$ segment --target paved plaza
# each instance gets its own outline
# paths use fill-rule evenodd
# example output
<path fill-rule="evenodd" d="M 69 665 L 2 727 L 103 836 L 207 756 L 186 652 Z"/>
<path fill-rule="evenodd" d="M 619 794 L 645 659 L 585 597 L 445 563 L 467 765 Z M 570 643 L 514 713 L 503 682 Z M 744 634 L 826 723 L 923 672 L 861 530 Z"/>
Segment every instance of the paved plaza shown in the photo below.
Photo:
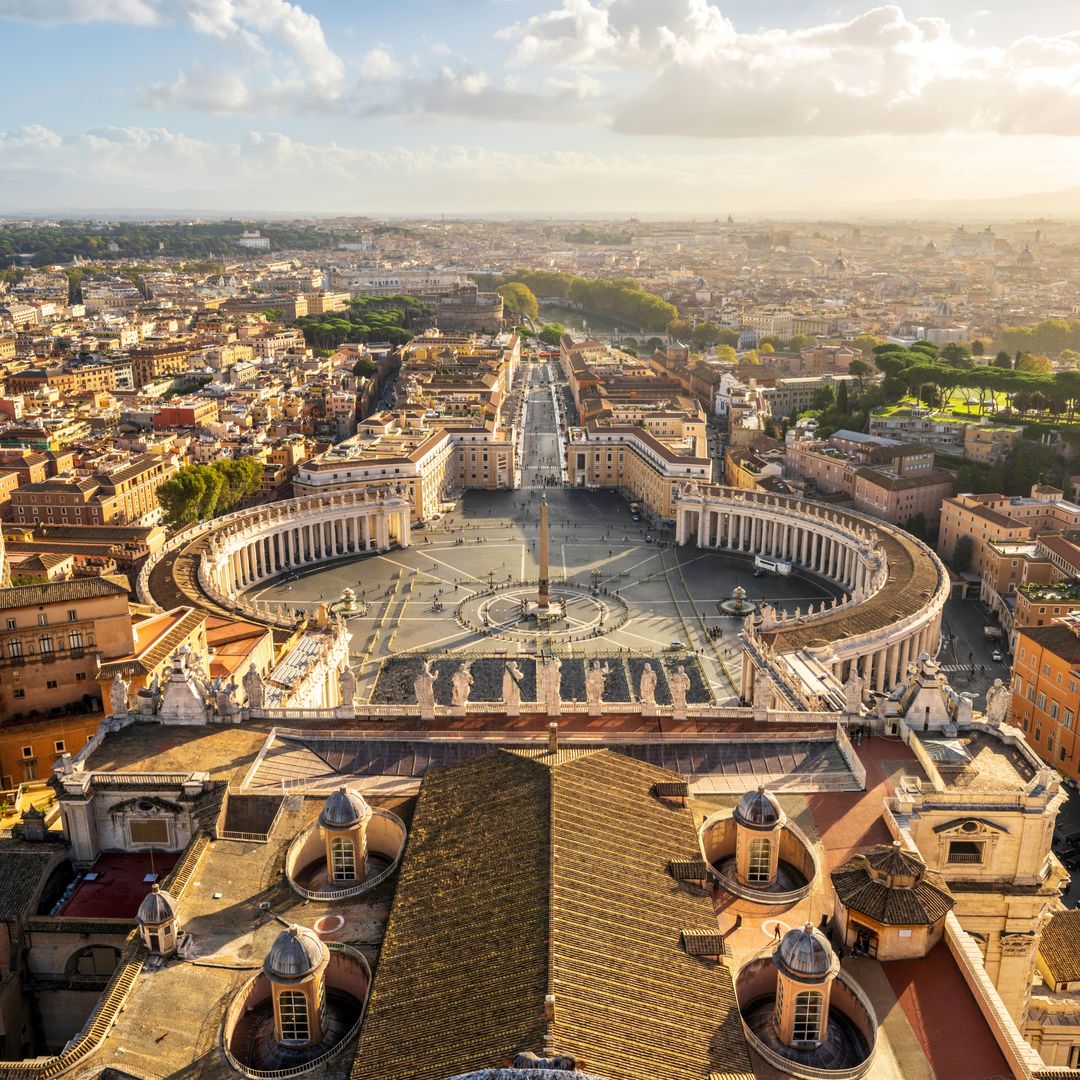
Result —
<path fill-rule="evenodd" d="M 317 567 L 292 581 L 279 581 L 248 594 L 261 605 L 306 610 L 338 600 L 345 588 L 353 588 L 364 613 L 349 620 L 354 661 L 360 667 L 361 691 L 369 690 L 379 660 L 402 653 L 423 652 L 513 653 L 531 655 L 550 646 L 543 632 L 468 628 L 458 619 L 459 604 L 494 585 L 537 580 L 539 489 L 511 492 L 468 492 L 445 520 L 414 532 L 414 547 Z M 593 585 L 616 595 L 629 612 L 626 623 L 609 632 L 585 626 L 577 639 L 550 643 L 562 655 L 605 655 L 618 651 L 651 656 L 678 640 L 698 654 L 718 703 L 734 701 L 741 663 L 737 637 L 743 621 L 720 613 L 719 605 L 740 584 L 751 598 L 791 611 L 832 595 L 821 582 L 795 577 L 754 577 L 752 558 L 672 546 L 669 534 L 632 522 L 627 502 L 617 494 L 556 488 L 547 490 L 551 519 L 550 559 L 553 583 L 571 582 L 587 595 Z M 711 639 L 706 628 L 719 628 L 719 636 Z M 581 619 L 593 619 L 592 607 Z"/>

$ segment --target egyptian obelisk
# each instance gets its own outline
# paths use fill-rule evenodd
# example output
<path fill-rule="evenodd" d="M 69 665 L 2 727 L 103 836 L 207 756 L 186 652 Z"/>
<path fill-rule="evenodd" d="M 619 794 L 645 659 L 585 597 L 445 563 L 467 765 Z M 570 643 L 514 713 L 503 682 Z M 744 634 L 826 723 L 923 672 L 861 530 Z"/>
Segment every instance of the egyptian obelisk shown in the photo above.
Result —
<path fill-rule="evenodd" d="M 542 497 L 540 512 L 539 563 L 538 596 L 538 611 L 545 614 L 549 607 L 549 573 L 548 550 L 548 507 L 545 493 Z"/>

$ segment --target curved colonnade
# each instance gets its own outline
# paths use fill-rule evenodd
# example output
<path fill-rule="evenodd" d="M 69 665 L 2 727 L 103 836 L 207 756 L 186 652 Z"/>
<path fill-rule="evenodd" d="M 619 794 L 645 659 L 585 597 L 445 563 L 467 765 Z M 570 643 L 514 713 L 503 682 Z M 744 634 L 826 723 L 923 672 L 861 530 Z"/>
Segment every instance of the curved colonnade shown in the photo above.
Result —
<path fill-rule="evenodd" d="M 949 593 L 949 575 L 934 551 L 906 532 L 868 516 L 799 499 L 713 485 L 686 485 L 676 503 L 676 542 L 682 544 L 791 562 L 793 570 L 825 579 L 846 590 L 845 599 L 820 609 L 747 626 L 744 642 L 750 663 L 743 663 L 742 698 L 752 702 L 756 671 L 767 674 L 803 706 L 812 705 L 805 676 L 827 671 L 841 684 L 857 670 L 868 690 L 887 692 L 902 679 L 908 665 L 925 652 L 935 656 L 939 646 L 942 612 Z"/>
<path fill-rule="evenodd" d="M 260 610 L 243 600 L 241 593 L 263 582 L 314 563 L 411 545 L 410 504 L 404 495 L 382 488 L 317 497 L 296 498 L 232 513 L 186 529 L 148 559 L 139 575 L 138 592 L 141 601 L 165 607 L 154 590 L 162 591 L 159 573 L 170 567 L 172 591 L 183 593 L 183 602 L 196 603 L 202 598 L 191 595 L 191 584 L 197 583 L 200 592 L 229 612 L 238 611 L 264 624 L 290 626 L 292 618 Z M 171 556 L 176 563 L 186 557 L 195 563 L 187 573 L 168 563 Z"/>

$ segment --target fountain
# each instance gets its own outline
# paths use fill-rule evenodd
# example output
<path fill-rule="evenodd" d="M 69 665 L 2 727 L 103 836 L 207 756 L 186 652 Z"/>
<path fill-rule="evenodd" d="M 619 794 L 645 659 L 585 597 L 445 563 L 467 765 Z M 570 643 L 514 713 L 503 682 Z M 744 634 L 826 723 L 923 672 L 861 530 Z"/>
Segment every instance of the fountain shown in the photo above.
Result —
<path fill-rule="evenodd" d="M 348 618 L 365 614 L 368 606 L 366 601 L 359 601 L 351 588 L 345 587 L 339 599 L 330 605 L 330 613 L 334 615 L 341 615 Z"/>
<path fill-rule="evenodd" d="M 733 590 L 730 598 L 721 602 L 722 609 L 729 615 L 744 617 L 755 612 L 758 606 L 755 602 L 747 600 L 746 590 L 737 584 Z"/>

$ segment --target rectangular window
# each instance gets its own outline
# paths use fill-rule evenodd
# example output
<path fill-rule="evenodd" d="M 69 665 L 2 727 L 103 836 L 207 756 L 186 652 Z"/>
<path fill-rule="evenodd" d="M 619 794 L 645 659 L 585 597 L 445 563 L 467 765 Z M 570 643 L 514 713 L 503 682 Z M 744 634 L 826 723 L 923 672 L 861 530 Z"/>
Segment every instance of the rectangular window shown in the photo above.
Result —
<path fill-rule="evenodd" d="M 1039 709 L 1045 711 L 1047 701 L 1045 692 L 1038 692 L 1036 703 Z"/>
<path fill-rule="evenodd" d="M 1059 703 L 1055 700 L 1051 699 L 1049 706 L 1049 714 L 1051 718 L 1056 719 L 1059 713 Z"/>
<path fill-rule="evenodd" d="M 77 611 L 74 609 L 69 609 L 67 613 L 68 621 L 77 621 Z"/>
<path fill-rule="evenodd" d="M 13 697 L 17 699 L 24 698 L 25 696 L 25 690 L 21 688 L 17 688 L 13 690 Z"/>
<path fill-rule="evenodd" d="M 21 749 L 21 754 L 23 758 L 29 758 L 33 757 L 33 751 L 32 746 L 23 746 Z"/>
<path fill-rule="evenodd" d="M 16 629 L 16 620 L 13 618 L 8 618 L 6 621 L 6 625 L 8 630 L 12 630 Z"/>
<path fill-rule="evenodd" d="M 59 753 L 63 753 L 66 748 L 64 740 L 54 740 L 54 748 L 55 752 Z"/>
<path fill-rule="evenodd" d="M 56 689 L 58 684 L 56 680 L 47 680 L 46 685 L 48 689 Z"/>
<path fill-rule="evenodd" d="M 1046 746 L 1047 753 L 1051 753 L 1054 748 L 1055 741 L 1053 732 L 1049 732 L 1047 737 Z"/>
<path fill-rule="evenodd" d="M 1065 708 L 1062 715 L 1062 722 L 1064 727 L 1071 729 L 1073 724 L 1074 716 L 1073 709 Z"/>
<path fill-rule="evenodd" d="M 48 617 L 46 613 L 40 613 L 38 616 L 38 624 L 41 626 L 48 626 Z"/>
<path fill-rule="evenodd" d="M 947 862 L 954 865 L 969 864 L 980 864 L 983 859 L 984 844 L 980 842 L 968 841 L 951 841 L 948 850 Z"/>
<path fill-rule="evenodd" d="M 163 844 L 168 842 L 168 822 L 162 819 L 143 819 L 129 821 L 129 831 L 131 842 L 135 844 Z"/>

